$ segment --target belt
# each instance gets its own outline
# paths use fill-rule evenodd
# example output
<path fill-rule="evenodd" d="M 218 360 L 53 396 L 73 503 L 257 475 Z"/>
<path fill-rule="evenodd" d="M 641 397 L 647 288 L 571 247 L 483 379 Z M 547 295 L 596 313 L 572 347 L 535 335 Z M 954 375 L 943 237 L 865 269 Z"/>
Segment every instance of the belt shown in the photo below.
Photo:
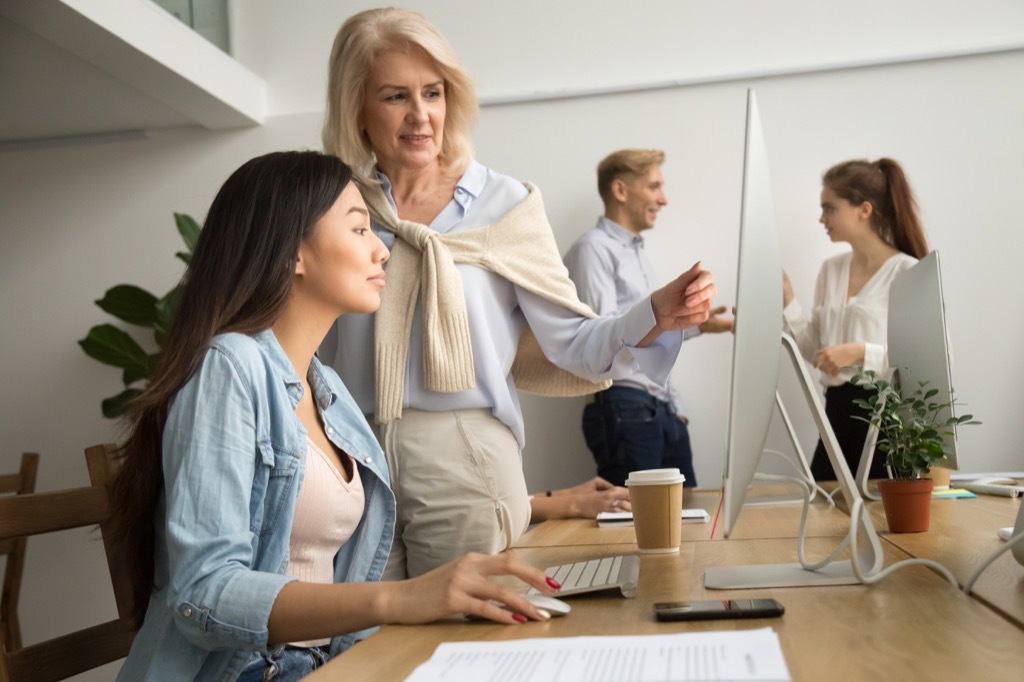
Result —
<path fill-rule="evenodd" d="M 654 409 L 663 408 L 670 414 L 676 415 L 684 424 L 689 424 L 689 419 L 684 415 L 678 415 L 671 403 L 657 398 L 644 390 L 626 386 L 612 386 L 611 388 L 592 394 L 588 398 L 588 403 L 600 405 L 605 405 L 612 397 L 613 393 L 629 393 L 633 398 L 649 405 Z"/>
<path fill-rule="evenodd" d="M 649 404 L 654 407 L 667 407 L 671 412 L 671 407 L 670 403 L 659 399 L 644 390 L 627 386 L 613 386 L 605 390 L 592 394 L 591 401 L 596 404 L 603 405 L 615 395 L 626 393 L 633 399 Z"/>

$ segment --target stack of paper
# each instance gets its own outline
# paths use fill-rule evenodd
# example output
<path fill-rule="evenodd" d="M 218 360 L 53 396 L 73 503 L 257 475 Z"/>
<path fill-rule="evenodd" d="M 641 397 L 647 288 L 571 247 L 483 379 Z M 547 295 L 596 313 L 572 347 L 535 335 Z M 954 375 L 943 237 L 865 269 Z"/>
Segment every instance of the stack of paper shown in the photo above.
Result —
<path fill-rule="evenodd" d="M 512 680 L 519 682 L 685 682 L 694 680 L 769 681 L 790 681 L 790 677 L 776 632 L 768 628 L 753 630 L 696 632 L 677 634 L 610 637 L 579 637 L 443 643 L 438 646 L 431 658 L 413 671 L 405 682 L 494 682 Z"/>

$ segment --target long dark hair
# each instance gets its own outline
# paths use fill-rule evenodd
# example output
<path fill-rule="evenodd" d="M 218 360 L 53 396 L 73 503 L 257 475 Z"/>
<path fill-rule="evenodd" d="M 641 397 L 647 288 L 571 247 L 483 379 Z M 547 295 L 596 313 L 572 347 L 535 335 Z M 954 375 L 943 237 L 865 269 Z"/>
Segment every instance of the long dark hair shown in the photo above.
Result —
<path fill-rule="evenodd" d="M 197 371 L 213 336 L 226 332 L 255 333 L 269 328 L 282 311 L 289 297 L 301 241 L 334 203 L 351 180 L 352 170 L 337 157 L 314 152 L 275 152 L 247 161 L 229 177 L 213 200 L 190 263 L 182 279 L 182 288 L 168 337 L 147 388 L 132 403 L 127 414 L 127 437 L 121 448 L 121 464 L 110 494 L 116 536 L 133 559 L 133 616 L 141 625 L 154 584 L 155 550 L 154 510 L 164 485 L 162 470 L 162 437 L 169 401 Z"/>
<path fill-rule="evenodd" d="M 876 161 L 858 160 L 844 162 L 831 167 L 823 176 L 823 184 L 840 197 L 857 206 L 868 200 L 872 206 L 871 225 L 884 241 L 902 252 L 919 259 L 928 254 L 928 246 L 918 215 L 917 202 L 902 167 L 894 160 L 882 157 Z"/>

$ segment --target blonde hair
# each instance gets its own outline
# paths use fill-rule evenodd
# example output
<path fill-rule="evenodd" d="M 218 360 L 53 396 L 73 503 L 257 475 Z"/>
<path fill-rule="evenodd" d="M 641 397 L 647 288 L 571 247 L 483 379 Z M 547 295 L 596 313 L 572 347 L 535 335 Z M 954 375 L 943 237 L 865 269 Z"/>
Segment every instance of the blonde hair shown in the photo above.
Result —
<path fill-rule="evenodd" d="M 597 168 L 597 179 L 598 191 L 606 207 L 613 203 L 612 185 L 615 180 L 621 178 L 631 179 L 645 174 L 653 167 L 660 167 L 663 163 L 666 155 L 662 150 L 629 149 L 616 150 L 601 161 Z"/>
<path fill-rule="evenodd" d="M 478 104 L 471 78 L 461 65 L 451 45 L 441 32 L 417 12 L 395 8 L 378 8 L 357 13 L 346 20 L 336 36 L 329 63 L 326 114 L 322 132 L 323 150 L 341 157 L 363 180 L 371 180 L 376 157 L 359 123 L 365 99 L 365 84 L 377 56 L 384 51 L 398 51 L 408 54 L 419 50 L 432 60 L 444 79 L 446 109 L 442 147 L 439 157 L 441 168 L 453 175 L 462 175 L 472 159 L 471 131 L 478 114 Z"/>

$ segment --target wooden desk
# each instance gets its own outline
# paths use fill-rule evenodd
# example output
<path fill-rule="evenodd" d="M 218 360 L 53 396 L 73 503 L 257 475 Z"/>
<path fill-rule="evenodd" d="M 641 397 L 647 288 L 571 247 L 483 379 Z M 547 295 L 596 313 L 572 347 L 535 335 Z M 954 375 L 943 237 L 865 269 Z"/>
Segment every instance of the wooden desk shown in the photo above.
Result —
<path fill-rule="evenodd" d="M 711 566 L 795 561 L 795 544 L 792 538 L 760 538 L 685 542 L 679 554 L 642 556 L 638 596 L 631 600 L 612 595 L 565 598 L 574 606 L 571 615 L 545 623 L 505 626 L 457 619 L 423 626 L 387 626 L 309 677 L 315 682 L 334 680 L 401 680 L 431 656 L 436 646 L 444 641 L 489 640 L 590 635 L 646 634 L 771 627 L 777 632 L 793 680 L 964 679 L 1015 679 L 1024 663 L 1024 631 L 978 600 L 952 589 L 944 579 L 925 567 L 912 567 L 896 572 L 877 586 L 839 586 L 747 591 L 710 591 L 703 588 L 703 572 Z M 786 614 L 779 619 L 693 623 L 659 623 L 652 616 L 652 603 L 663 600 L 739 598 L 772 595 L 786 606 Z M 635 551 L 635 543 L 588 545 L 575 542 L 564 546 L 522 547 L 511 551 L 536 566 L 547 566 L 612 553 Z M 577 522 L 552 522 L 540 538 L 571 537 Z M 835 545 L 835 538 L 808 538 L 808 554 L 824 555 Z M 886 566 L 909 556 L 892 542 L 882 542 Z M 762 506 L 744 510 L 744 517 L 757 517 L 766 511 Z M 944 522 L 941 516 L 932 522 L 938 527 Z M 832 512 L 822 509 L 813 509 L 812 514 Z M 564 534 L 557 526 L 567 524 Z"/>
<path fill-rule="evenodd" d="M 516 547 L 536 547 L 582 545 L 635 545 L 636 541 L 634 527 L 600 528 L 593 519 L 567 519 L 541 523 L 532 528 L 520 538 Z M 732 539 L 797 538 L 802 504 L 784 502 L 776 504 L 750 506 L 741 514 L 731 535 Z M 692 509 L 700 508 L 707 511 L 711 519 L 709 523 L 683 524 L 681 530 L 682 543 L 709 540 L 720 494 L 718 490 L 684 489 L 683 508 Z M 817 498 L 808 517 L 806 537 L 844 537 L 849 529 L 849 517 L 839 509 L 831 507 Z M 767 499 L 781 499 L 794 488 L 770 484 L 757 484 L 751 488 L 751 496 Z M 714 534 L 717 539 L 723 538 L 722 518 Z"/>
<path fill-rule="evenodd" d="M 996 532 L 1001 527 L 1013 526 L 1021 503 L 1020 499 L 980 495 L 975 498 L 932 499 L 930 531 L 922 533 L 888 533 L 882 502 L 872 502 L 868 506 L 874 524 L 882 539 L 915 557 L 934 560 L 950 570 L 962 586 L 983 560 L 1005 543 L 998 538 Z M 973 587 L 972 595 L 1024 628 L 1024 569 L 1008 551 L 988 567 Z"/>

